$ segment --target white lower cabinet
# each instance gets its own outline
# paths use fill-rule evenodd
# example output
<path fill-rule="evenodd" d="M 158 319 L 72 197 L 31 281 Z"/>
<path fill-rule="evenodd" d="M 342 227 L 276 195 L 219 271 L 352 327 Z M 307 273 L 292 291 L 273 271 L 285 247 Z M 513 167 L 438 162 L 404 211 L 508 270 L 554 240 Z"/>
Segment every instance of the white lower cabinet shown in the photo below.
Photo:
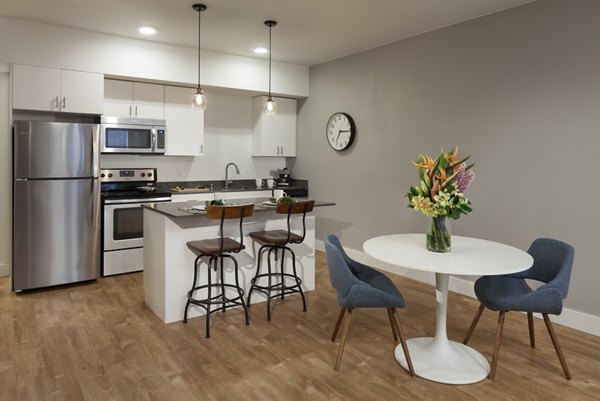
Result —
<path fill-rule="evenodd" d="M 171 198 L 172 202 L 182 202 L 215 200 L 228 200 L 254 198 L 266 198 L 272 196 L 273 191 L 269 189 L 265 190 L 247 191 L 227 191 L 203 193 L 189 193 L 183 194 L 173 193 Z"/>
<path fill-rule="evenodd" d="M 194 193 L 180 194 L 174 193 L 171 198 L 172 202 L 178 202 L 197 201 L 201 201 L 214 200 L 214 193 L 209 192 L 207 193 Z"/>
<path fill-rule="evenodd" d="M 239 191 L 215 192 L 215 199 L 220 199 L 225 200 L 232 199 L 230 200 L 236 199 L 259 198 L 272 197 L 272 190 L 258 190 L 256 191 Z"/>

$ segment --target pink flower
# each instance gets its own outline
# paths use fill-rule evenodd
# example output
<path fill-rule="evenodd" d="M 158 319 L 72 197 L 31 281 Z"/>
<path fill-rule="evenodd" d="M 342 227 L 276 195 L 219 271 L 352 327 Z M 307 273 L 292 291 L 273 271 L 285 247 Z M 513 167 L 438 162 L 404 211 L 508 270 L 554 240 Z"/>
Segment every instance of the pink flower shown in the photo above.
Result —
<path fill-rule="evenodd" d="M 466 163 L 463 163 L 457 167 L 459 172 L 456 179 L 457 186 L 457 190 L 464 193 L 474 179 L 476 174 L 470 170 L 466 170 Z"/>

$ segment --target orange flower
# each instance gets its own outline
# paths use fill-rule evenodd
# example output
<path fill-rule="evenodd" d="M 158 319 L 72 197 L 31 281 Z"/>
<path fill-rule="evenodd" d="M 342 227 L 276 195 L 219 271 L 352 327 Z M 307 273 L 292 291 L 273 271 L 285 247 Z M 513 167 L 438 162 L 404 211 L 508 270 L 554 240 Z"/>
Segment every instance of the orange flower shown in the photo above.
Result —
<path fill-rule="evenodd" d="M 450 152 L 446 153 L 442 151 L 448 163 L 452 163 L 456 161 L 457 160 L 458 152 L 458 147 L 455 147 L 452 152 Z"/>
<path fill-rule="evenodd" d="M 416 167 L 423 168 L 428 170 L 432 168 L 435 165 L 436 161 L 428 156 L 429 155 L 425 155 L 424 158 L 423 162 L 416 162 L 412 161 L 412 162 Z"/>
<path fill-rule="evenodd" d="M 439 181 L 444 182 L 447 178 L 446 172 L 444 169 L 440 169 L 439 171 L 438 169 L 438 174 L 437 172 L 435 176 Z"/>

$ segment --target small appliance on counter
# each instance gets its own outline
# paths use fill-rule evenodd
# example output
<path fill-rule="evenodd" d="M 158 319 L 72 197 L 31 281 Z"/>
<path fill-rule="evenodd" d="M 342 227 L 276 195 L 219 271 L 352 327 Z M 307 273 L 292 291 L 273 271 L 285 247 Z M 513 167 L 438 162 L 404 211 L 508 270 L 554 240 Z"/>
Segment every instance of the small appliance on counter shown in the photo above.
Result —
<path fill-rule="evenodd" d="M 102 207 L 102 229 L 103 233 L 102 250 L 102 275 L 106 276 L 143 270 L 143 210 L 141 206 L 144 203 L 167 202 L 171 201 L 171 192 L 167 190 L 156 187 L 157 177 L 157 170 L 154 168 L 136 169 L 100 169 Z"/>
<path fill-rule="evenodd" d="M 277 184 L 280 186 L 289 186 L 291 183 L 291 178 L 290 173 L 287 167 L 285 167 L 285 168 L 279 171 L 279 178 Z"/>

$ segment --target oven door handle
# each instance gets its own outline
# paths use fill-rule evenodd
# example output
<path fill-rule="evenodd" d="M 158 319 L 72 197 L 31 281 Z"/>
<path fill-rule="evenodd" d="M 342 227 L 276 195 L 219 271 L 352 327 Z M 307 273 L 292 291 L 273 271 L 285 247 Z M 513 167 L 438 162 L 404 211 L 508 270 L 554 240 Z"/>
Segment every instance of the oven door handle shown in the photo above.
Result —
<path fill-rule="evenodd" d="M 163 197 L 152 198 L 130 199 L 106 199 L 104 200 L 104 204 L 125 204 L 142 203 L 165 202 L 171 201 L 171 197 L 167 196 Z"/>

